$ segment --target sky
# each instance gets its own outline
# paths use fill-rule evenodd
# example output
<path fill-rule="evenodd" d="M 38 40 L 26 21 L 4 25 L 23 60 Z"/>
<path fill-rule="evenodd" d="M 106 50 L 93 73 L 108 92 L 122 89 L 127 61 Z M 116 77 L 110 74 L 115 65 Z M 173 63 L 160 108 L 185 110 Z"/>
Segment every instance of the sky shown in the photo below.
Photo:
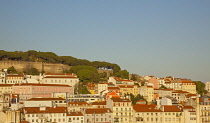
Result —
<path fill-rule="evenodd" d="M 72 56 L 81 59 L 86 59 L 92 61 L 104 61 L 118 64 L 122 69 L 126 69 L 131 73 L 135 73 L 141 76 L 146 75 L 151 75 L 159 77 L 173 76 L 179 78 L 187 78 L 192 80 L 205 82 L 210 81 L 210 0 L 204 0 L 200 1 L 196 0 L 143 0 L 32 0 L 0 0 L 0 49 L 7 51 L 24 51 L 33 50 L 45 52 L 53 52 L 60 56 Z"/>

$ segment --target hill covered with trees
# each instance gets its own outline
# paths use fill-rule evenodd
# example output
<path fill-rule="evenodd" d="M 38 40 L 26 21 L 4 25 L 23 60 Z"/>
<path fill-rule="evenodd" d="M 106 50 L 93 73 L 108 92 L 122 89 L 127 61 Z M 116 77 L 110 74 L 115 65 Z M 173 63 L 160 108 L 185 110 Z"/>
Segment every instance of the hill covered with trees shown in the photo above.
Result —
<path fill-rule="evenodd" d="M 52 52 L 42 52 L 33 50 L 25 51 L 27 52 L 19 51 L 9 52 L 2 50 L 0 50 L 0 60 L 8 60 L 25 61 L 40 62 L 53 63 L 57 63 L 66 64 L 70 66 L 76 66 L 81 65 L 92 66 L 98 69 L 101 68 L 108 69 L 112 69 L 114 73 L 119 72 L 121 69 L 119 65 L 107 62 L 95 61 L 92 62 L 88 60 L 82 59 L 78 59 L 71 56 L 59 56 Z"/>

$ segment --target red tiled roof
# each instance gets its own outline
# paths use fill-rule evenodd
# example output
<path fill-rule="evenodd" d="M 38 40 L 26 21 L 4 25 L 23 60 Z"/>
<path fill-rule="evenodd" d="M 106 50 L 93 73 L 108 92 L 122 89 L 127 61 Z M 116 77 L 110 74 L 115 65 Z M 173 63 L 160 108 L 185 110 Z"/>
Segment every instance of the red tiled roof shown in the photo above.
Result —
<path fill-rule="evenodd" d="M 175 105 L 164 105 L 164 112 L 181 112 L 181 110 Z"/>
<path fill-rule="evenodd" d="M 198 96 L 196 94 L 187 94 L 186 97 Z"/>
<path fill-rule="evenodd" d="M 71 73 L 45 73 L 45 75 L 68 75 L 75 76 L 75 74 Z"/>
<path fill-rule="evenodd" d="M 66 100 L 62 98 L 32 98 L 27 100 L 28 101 L 54 101 L 57 100 L 55 101 L 60 100 Z"/>
<path fill-rule="evenodd" d="M 194 107 L 190 106 L 183 106 L 182 109 L 196 109 Z"/>
<path fill-rule="evenodd" d="M 21 121 L 23 122 L 18 122 L 21 123 L 30 123 L 27 121 Z"/>
<path fill-rule="evenodd" d="M 21 83 L 19 84 L 14 84 L 14 86 L 59 86 L 66 87 L 70 87 L 72 86 L 60 84 L 44 84 L 30 83 Z"/>
<path fill-rule="evenodd" d="M 156 109 L 156 105 L 143 105 L 137 104 L 133 106 L 133 109 L 137 112 L 161 112 L 161 110 L 160 109 Z"/>
<path fill-rule="evenodd" d="M 119 88 L 134 88 L 134 85 L 118 85 Z"/>
<path fill-rule="evenodd" d="M 70 112 L 66 114 L 68 115 L 66 116 L 85 116 L 80 112 Z"/>
<path fill-rule="evenodd" d="M 108 89 L 118 89 L 119 90 L 121 88 L 117 87 L 108 87 Z"/>
<path fill-rule="evenodd" d="M 56 78 L 60 79 L 61 78 L 65 78 L 78 79 L 77 77 L 69 76 L 47 76 L 42 79 L 49 78 Z"/>
<path fill-rule="evenodd" d="M 85 109 L 85 113 L 88 114 L 101 114 L 108 113 L 112 113 L 112 111 L 108 108 L 91 108 L 89 109 Z"/>
<path fill-rule="evenodd" d="M 26 114 L 30 114 L 43 113 L 66 113 L 67 111 L 67 107 L 54 107 L 56 108 L 52 107 L 46 107 L 46 110 L 40 110 L 40 108 L 38 107 L 25 107 L 24 109 L 26 112 Z"/>
<path fill-rule="evenodd" d="M 24 75 L 8 75 L 5 77 L 24 77 Z"/>
<path fill-rule="evenodd" d="M 4 87 L 13 86 L 13 84 L 0 84 L 0 87 Z"/>
<path fill-rule="evenodd" d="M 132 102 L 128 99 L 122 99 L 118 97 L 113 97 L 110 99 L 114 101 L 112 102 Z"/>
<path fill-rule="evenodd" d="M 171 93 L 188 93 L 190 92 L 180 90 L 176 90 Z"/>

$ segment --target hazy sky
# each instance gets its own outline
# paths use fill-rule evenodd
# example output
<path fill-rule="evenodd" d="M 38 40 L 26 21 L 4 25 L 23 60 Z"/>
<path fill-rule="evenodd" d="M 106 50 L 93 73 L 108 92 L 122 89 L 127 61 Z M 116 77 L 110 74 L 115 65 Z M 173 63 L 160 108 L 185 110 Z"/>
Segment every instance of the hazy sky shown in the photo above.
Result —
<path fill-rule="evenodd" d="M 176 77 L 187 78 L 194 80 L 200 80 L 204 82 L 210 81 L 210 0 L 200 0 L 142 0 L 32 0 L 0 0 L 0 49 L 8 51 L 23 51 L 34 50 L 48 52 L 53 52 L 60 56 L 71 56 L 82 59 L 87 59 L 91 61 L 105 61 L 118 64 L 122 69 L 126 69 L 131 73 L 136 73 L 140 75 L 153 75 L 159 77 L 165 77 L 169 75 Z"/>

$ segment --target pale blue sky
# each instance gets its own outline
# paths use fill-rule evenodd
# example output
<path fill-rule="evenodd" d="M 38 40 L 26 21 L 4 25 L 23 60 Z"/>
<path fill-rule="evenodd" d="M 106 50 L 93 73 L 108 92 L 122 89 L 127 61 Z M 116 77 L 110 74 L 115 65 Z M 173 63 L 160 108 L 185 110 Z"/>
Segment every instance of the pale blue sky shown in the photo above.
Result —
<path fill-rule="evenodd" d="M 160 77 L 164 77 L 170 75 L 175 77 L 188 78 L 193 80 L 210 81 L 210 0 L 204 0 L 200 1 L 196 0 L 150 0 L 152 1 L 144 0 L 58 0 L 0 0 L 0 49 L 8 51 L 23 51 L 32 50 L 53 52 L 60 56 L 71 56 L 82 59 L 87 59 L 91 61 L 105 61 L 118 64 L 122 69 L 126 69 L 131 73 L 136 73 L 140 75 L 152 75 Z"/>

